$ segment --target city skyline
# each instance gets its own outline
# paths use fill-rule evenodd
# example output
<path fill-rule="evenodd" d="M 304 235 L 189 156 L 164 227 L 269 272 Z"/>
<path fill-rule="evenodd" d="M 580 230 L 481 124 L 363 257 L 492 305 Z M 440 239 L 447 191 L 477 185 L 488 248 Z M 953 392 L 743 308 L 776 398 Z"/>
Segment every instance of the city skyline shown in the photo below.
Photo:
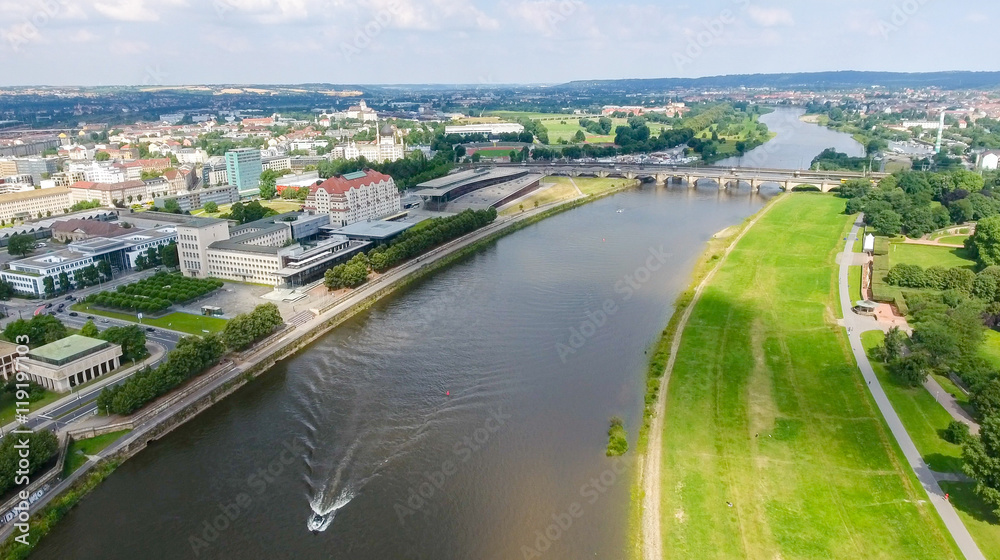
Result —
<path fill-rule="evenodd" d="M 591 79 L 684 77 L 756 73 L 851 70 L 896 71 L 992 70 L 988 60 L 970 57 L 962 41 L 932 39 L 975 35 L 980 51 L 998 46 L 999 40 L 988 34 L 1000 8 L 967 1 L 946 4 L 922 0 L 876 1 L 847 0 L 831 5 L 803 5 L 789 1 L 717 0 L 703 3 L 576 0 L 533 0 L 453 3 L 442 0 L 213 0 L 201 4 L 186 0 L 106 0 L 17 2 L 4 0 L 0 2 L 0 43 L 7 70 L 0 82 L 4 85 L 170 85 L 212 83 L 462 84 L 553 83 Z M 51 63 L 62 58 L 66 61 L 53 73 Z"/>

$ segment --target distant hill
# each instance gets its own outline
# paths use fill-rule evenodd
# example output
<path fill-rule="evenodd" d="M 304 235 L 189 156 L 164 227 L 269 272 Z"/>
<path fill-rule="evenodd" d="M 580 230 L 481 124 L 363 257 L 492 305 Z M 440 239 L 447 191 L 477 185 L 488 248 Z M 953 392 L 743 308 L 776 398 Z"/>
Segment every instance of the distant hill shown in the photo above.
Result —
<path fill-rule="evenodd" d="M 948 90 L 991 88 L 1000 87 L 1000 72 L 975 72 L 963 71 L 915 73 L 845 71 L 829 72 L 764 74 L 732 75 L 692 78 L 670 78 L 575 81 L 557 87 L 563 89 L 614 91 L 626 90 L 631 92 L 660 91 L 677 89 L 720 88 L 746 87 L 752 88 L 807 89 L 839 89 L 878 86 L 895 89 L 937 87 Z"/>

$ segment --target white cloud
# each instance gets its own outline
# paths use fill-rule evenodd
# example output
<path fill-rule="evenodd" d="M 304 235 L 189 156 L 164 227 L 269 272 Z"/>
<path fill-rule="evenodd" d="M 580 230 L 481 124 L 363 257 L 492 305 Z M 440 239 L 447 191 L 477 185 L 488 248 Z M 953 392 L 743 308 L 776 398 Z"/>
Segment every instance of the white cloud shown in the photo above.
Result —
<path fill-rule="evenodd" d="M 747 11 L 753 21 L 765 27 L 786 26 L 791 26 L 795 24 L 794 18 L 789 10 L 778 8 L 764 8 L 757 6 L 750 6 Z"/>
<path fill-rule="evenodd" d="M 510 6 L 509 11 L 512 16 L 536 32 L 549 37 L 565 32 L 571 25 L 580 23 L 587 6 L 578 0 L 523 0 L 517 4 Z"/>
<path fill-rule="evenodd" d="M 71 42 L 76 43 L 87 43 L 95 41 L 99 39 L 98 36 L 86 29 L 78 29 L 77 31 L 67 34 L 66 39 Z"/>
<path fill-rule="evenodd" d="M 149 0 L 107 0 L 94 2 L 93 9 L 112 20 L 135 22 L 151 22 L 160 20 L 161 13 L 160 8 L 170 8 L 187 6 L 186 0 L 157 0 L 155 3 Z"/>

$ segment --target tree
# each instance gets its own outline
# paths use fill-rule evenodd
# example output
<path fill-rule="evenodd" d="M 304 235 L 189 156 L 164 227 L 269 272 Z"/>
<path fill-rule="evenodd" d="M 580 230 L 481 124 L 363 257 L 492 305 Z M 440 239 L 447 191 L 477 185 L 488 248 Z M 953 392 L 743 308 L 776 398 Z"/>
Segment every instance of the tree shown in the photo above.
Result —
<path fill-rule="evenodd" d="M 573 141 L 577 143 L 582 143 L 586 141 L 586 135 L 582 130 L 578 130 L 574 136 Z"/>
<path fill-rule="evenodd" d="M 1000 416 L 1000 379 L 996 378 L 982 384 L 972 393 L 971 400 L 976 409 L 977 418 L 983 419 L 995 416 Z"/>
<path fill-rule="evenodd" d="M 0 440 L 0 493 L 5 493 L 12 488 L 16 488 L 19 475 L 32 474 L 45 465 L 58 453 L 59 441 L 53 432 L 46 430 L 39 431 L 16 437 L 5 437 Z M 30 452 L 25 459 L 25 466 L 20 463 L 21 458 L 19 446 L 19 440 L 26 440 Z"/>
<path fill-rule="evenodd" d="M 886 209 L 877 212 L 872 215 L 865 217 L 868 222 L 880 235 L 887 236 L 891 236 L 898 235 L 902 229 L 902 217 L 896 212 L 890 209 Z"/>
<path fill-rule="evenodd" d="M 44 289 L 45 293 L 47 297 L 52 297 L 56 292 L 54 280 L 52 277 L 45 277 L 43 281 Z"/>
<path fill-rule="evenodd" d="M 902 355 L 909 338 L 898 326 L 890 329 L 886 335 L 883 346 L 884 361 L 889 362 L 899 359 Z"/>
<path fill-rule="evenodd" d="M 100 260 L 97 265 L 98 271 L 106 280 L 112 279 L 113 275 L 113 271 L 110 262 L 104 260 Z"/>
<path fill-rule="evenodd" d="M 263 171 L 260 176 L 260 183 L 259 185 L 260 197 L 265 200 L 270 200 L 276 196 L 276 184 L 277 180 L 282 174 L 277 171 L 268 169 Z"/>
<path fill-rule="evenodd" d="M 213 213 L 213 214 L 218 212 L 218 203 L 211 201 L 204 204 L 203 209 L 207 213 Z"/>
<path fill-rule="evenodd" d="M 971 238 L 967 241 L 967 247 L 972 250 L 974 256 L 981 267 L 1000 265 L 1000 216 L 991 216 L 979 221 L 975 232 Z"/>
<path fill-rule="evenodd" d="M 58 278 L 59 280 L 60 290 L 65 293 L 72 289 L 72 285 L 67 272 L 60 272 Z"/>
<path fill-rule="evenodd" d="M 178 249 L 176 243 L 171 243 L 162 248 L 161 255 L 162 264 L 169 268 L 176 268 L 179 264 L 179 260 Z"/>
<path fill-rule="evenodd" d="M 99 151 L 95 156 L 95 160 L 99 162 L 106 161 L 110 160 L 111 158 L 110 154 L 108 152 L 104 151 Z"/>
<path fill-rule="evenodd" d="M 32 253 L 35 247 L 35 239 L 33 236 L 24 234 L 15 234 L 10 237 L 8 243 L 8 252 L 12 255 L 24 257 Z"/>
<path fill-rule="evenodd" d="M 92 320 L 88 320 L 83 326 L 80 331 L 80 334 L 85 337 L 96 338 L 99 336 L 99 331 L 96 325 Z"/>
<path fill-rule="evenodd" d="M 178 214 L 182 213 L 182 210 L 177 200 L 172 198 L 166 200 L 164 204 L 164 209 L 166 212 Z"/>
<path fill-rule="evenodd" d="M 974 218 L 975 211 L 970 201 L 966 199 L 961 199 L 949 205 L 948 209 L 952 222 L 956 224 L 963 224 L 970 221 Z"/>
<path fill-rule="evenodd" d="M 28 337 L 28 346 L 35 347 L 54 342 L 68 336 L 68 332 L 65 326 L 56 318 L 50 315 L 38 315 L 29 320 L 19 319 L 8 324 L 3 333 L 4 338 L 11 342 L 17 342 L 19 337 Z"/>
<path fill-rule="evenodd" d="M 131 325 L 122 327 L 111 327 L 100 333 L 99 338 L 122 347 L 123 357 L 126 360 L 140 360 L 145 358 L 148 354 L 146 347 L 146 335 L 142 328 L 136 325 Z"/>
<path fill-rule="evenodd" d="M 924 383 L 928 375 L 929 369 L 929 362 L 926 356 L 922 353 L 914 353 L 910 355 L 894 361 L 889 364 L 888 369 L 894 380 L 901 385 L 909 387 L 917 387 Z"/>
<path fill-rule="evenodd" d="M 976 482 L 975 492 L 986 502 L 990 505 L 996 515 L 1000 515 L 1000 417 L 994 416 L 988 418 L 982 423 L 979 436 L 971 438 L 963 448 L 964 468 L 965 473 Z"/>

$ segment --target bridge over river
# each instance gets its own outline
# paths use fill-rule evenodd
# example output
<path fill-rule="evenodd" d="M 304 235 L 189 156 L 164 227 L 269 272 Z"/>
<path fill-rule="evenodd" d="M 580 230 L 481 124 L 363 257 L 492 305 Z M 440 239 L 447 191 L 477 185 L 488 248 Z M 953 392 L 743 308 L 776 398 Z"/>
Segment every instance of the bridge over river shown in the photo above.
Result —
<path fill-rule="evenodd" d="M 876 183 L 889 174 L 836 171 L 820 171 L 756 168 L 692 167 L 663 165 L 568 163 L 544 163 L 512 164 L 497 163 L 496 167 L 513 167 L 528 168 L 533 172 L 553 176 L 619 178 L 649 182 L 655 181 L 659 185 L 685 184 L 692 189 L 712 182 L 721 189 L 739 188 L 746 186 L 757 191 L 764 185 L 774 185 L 783 190 L 791 190 L 797 187 L 814 186 L 825 192 L 841 185 L 844 181 L 854 179 L 868 179 Z"/>

